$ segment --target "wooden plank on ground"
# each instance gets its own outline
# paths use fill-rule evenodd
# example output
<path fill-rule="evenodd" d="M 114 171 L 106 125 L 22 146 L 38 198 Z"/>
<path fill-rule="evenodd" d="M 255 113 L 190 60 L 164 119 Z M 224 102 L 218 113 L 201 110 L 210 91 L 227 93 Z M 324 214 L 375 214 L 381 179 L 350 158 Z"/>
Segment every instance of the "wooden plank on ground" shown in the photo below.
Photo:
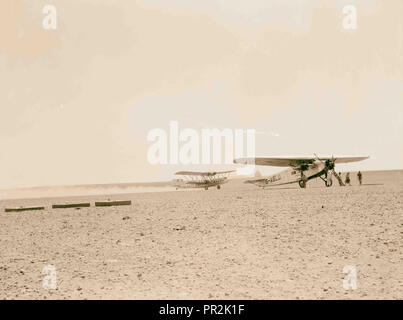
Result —
<path fill-rule="evenodd" d="M 43 210 L 46 208 L 44 207 L 19 207 L 17 208 L 5 208 L 5 212 L 15 212 L 30 211 L 39 210 Z"/>
<path fill-rule="evenodd" d="M 53 209 L 68 208 L 75 208 L 90 207 L 90 203 L 88 202 L 84 202 L 86 203 L 73 203 L 57 204 L 53 204 L 52 207 Z"/>
<path fill-rule="evenodd" d="M 95 202 L 95 206 L 99 207 L 100 206 L 118 206 L 127 205 L 131 205 L 131 200 L 117 200 L 113 201 L 99 201 Z"/>

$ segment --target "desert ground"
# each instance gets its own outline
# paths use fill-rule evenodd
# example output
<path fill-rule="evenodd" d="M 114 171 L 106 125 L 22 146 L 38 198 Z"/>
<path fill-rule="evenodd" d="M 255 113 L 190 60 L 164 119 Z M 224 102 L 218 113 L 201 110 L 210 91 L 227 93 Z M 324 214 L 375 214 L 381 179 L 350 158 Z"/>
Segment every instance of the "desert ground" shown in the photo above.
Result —
<path fill-rule="evenodd" d="M 238 180 L 232 180 L 220 189 L 90 196 L 63 198 L 4 200 L 0 201 L 0 299 L 341 299 L 403 299 L 403 171 L 364 172 L 364 186 L 358 186 L 354 173 L 351 187 L 339 187 L 336 182 L 332 188 L 325 188 L 320 181 L 310 182 L 305 190 L 295 186 L 261 189 Z M 55 266 L 57 274 L 57 289 L 45 289 L 42 285 L 43 277 L 42 271 L 45 265 Z M 357 290 L 343 289 L 343 268 L 347 265 L 355 266 L 357 274 Z M 91 208 L 71 209 L 51 209 L 52 204 L 60 202 L 90 200 Z M 107 199 L 132 199 L 132 206 L 110 207 L 94 207 L 94 201 Z M 45 211 L 5 212 L 5 207 L 43 205 L 47 207 Z"/>

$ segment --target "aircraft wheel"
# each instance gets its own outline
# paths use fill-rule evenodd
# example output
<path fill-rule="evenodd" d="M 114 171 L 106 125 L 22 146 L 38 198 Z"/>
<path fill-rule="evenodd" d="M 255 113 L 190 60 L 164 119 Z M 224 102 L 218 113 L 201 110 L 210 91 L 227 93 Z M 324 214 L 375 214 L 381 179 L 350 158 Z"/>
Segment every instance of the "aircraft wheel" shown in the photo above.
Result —
<path fill-rule="evenodd" d="M 300 187 L 302 188 L 306 188 L 306 181 L 302 180 L 298 180 L 300 181 L 298 182 Z"/>
<path fill-rule="evenodd" d="M 325 182 L 326 187 L 331 187 L 332 185 L 332 180 L 331 179 L 326 181 Z"/>
<path fill-rule="evenodd" d="M 220 189 L 221 188 L 220 185 L 217 185 L 217 189 Z"/>
<path fill-rule="evenodd" d="M 208 190 L 208 187 L 205 187 L 205 190 Z"/>

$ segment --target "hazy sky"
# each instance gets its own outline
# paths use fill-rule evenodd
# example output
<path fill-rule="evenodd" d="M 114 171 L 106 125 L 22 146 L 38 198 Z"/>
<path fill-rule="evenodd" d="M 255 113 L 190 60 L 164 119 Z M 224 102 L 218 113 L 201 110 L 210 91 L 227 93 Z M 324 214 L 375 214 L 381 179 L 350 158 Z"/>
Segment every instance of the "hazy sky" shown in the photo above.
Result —
<path fill-rule="evenodd" d="M 403 167 L 403 0 L 322 1 L 268 0 L 243 1 L 237 0 L 145 0 L 141 1 L 97 0 L 0 0 L 0 145 L 1 149 L 0 188 L 29 186 L 169 180 L 176 170 L 197 170 L 196 166 L 150 165 L 147 160 L 147 150 L 152 143 L 146 140 L 148 131 L 154 128 L 168 129 L 170 120 L 178 120 L 180 129 L 189 128 L 254 128 L 260 133 L 257 137 L 257 154 L 261 156 L 328 154 L 370 155 L 372 159 L 347 167 L 353 169 L 394 169 Z M 57 30 L 44 30 L 42 9 L 47 3 L 57 7 Z M 342 8 L 348 4 L 357 6 L 357 30 L 344 30 Z"/>

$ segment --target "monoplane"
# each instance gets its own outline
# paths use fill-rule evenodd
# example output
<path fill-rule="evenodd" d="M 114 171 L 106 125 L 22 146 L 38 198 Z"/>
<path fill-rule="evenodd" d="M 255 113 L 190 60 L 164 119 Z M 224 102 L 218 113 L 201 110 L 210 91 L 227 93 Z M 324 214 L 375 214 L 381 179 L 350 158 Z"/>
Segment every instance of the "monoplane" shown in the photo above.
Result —
<path fill-rule="evenodd" d="M 368 156 L 362 157 L 319 157 L 316 155 L 313 157 L 267 157 L 247 158 L 235 159 L 234 163 L 238 164 L 283 167 L 288 167 L 287 169 L 265 178 L 249 180 L 245 181 L 245 182 L 254 184 L 260 187 L 265 187 L 289 184 L 298 183 L 301 188 L 305 188 L 308 181 L 317 178 L 322 179 L 327 187 L 333 186 L 332 176 L 336 177 L 340 185 L 344 185 L 343 181 L 335 169 L 335 164 L 356 162 L 368 159 Z"/>

